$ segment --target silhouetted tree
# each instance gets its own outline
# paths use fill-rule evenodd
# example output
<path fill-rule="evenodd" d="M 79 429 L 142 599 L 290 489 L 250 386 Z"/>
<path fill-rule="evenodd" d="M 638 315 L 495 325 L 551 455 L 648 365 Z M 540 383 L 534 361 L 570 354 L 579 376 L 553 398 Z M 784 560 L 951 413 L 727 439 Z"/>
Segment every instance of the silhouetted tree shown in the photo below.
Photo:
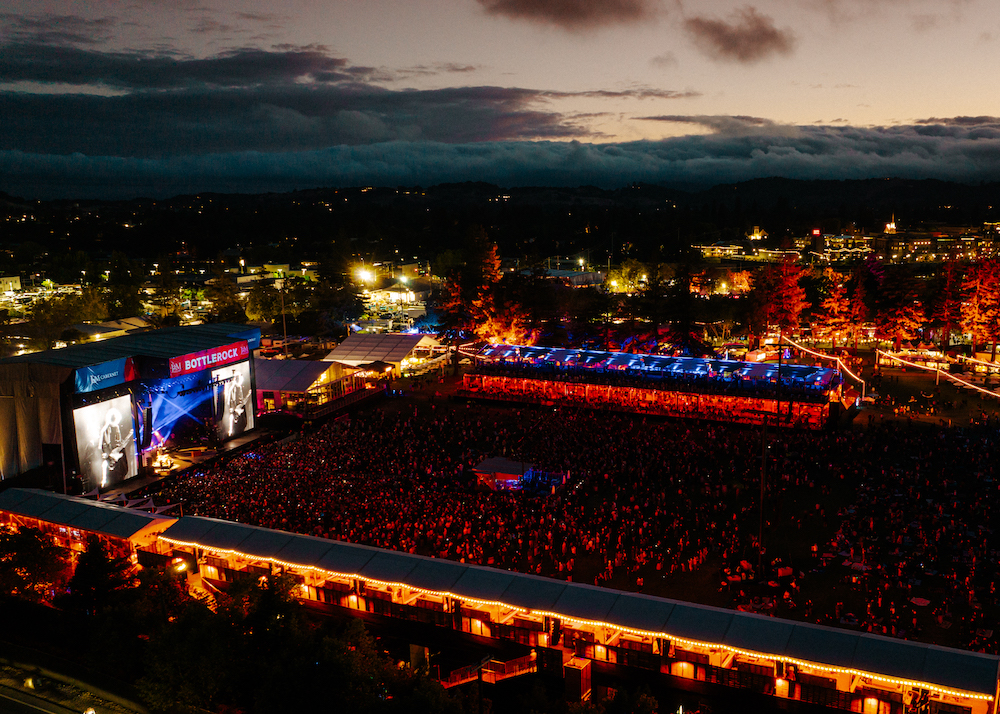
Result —
<path fill-rule="evenodd" d="M 0 594 L 13 596 L 34 602 L 49 601 L 56 584 L 67 575 L 66 571 L 67 565 L 64 550 L 52 544 L 52 540 L 35 529 L 27 528 L 14 529 L 0 527 Z"/>
<path fill-rule="evenodd" d="M 116 601 L 116 596 L 137 582 L 129 559 L 109 554 L 105 541 L 95 536 L 88 538 L 86 550 L 79 556 L 74 573 L 68 584 L 68 594 L 58 599 L 57 604 L 63 608 L 94 615 L 112 606 Z"/>

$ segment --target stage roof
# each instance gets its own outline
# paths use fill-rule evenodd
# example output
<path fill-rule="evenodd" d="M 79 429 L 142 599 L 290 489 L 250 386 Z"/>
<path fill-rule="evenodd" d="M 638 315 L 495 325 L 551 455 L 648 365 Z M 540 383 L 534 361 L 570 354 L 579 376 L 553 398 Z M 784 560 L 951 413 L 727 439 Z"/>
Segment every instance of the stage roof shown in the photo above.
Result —
<path fill-rule="evenodd" d="M 119 337 L 1 359 L 0 364 L 27 363 L 41 363 L 76 368 L 95 365 L 117 359 L 139 355 L 167 359 L 229 344 L 239 340 L 248 340 L 251 350 L 259 346 L 260 329 L 229 323 L 217 323 L 200 325 L 166 328 L 147 332 L 128 334 Z"/>
<path fill-rule="evenodd" d="M 10 488 L 0 492 L 0 510 L 15 514 L 122 539 L 129 539 L 142 534 L 163 529 L 176 520 L 176 518 L 139 511 L 93 500 L 33 489 Z"/>
<path fill-rule="evenodd" d="M 332 379 L 338 379 L 345 373 L 341 364 L 322 361 L 298 360 L 285 360 L 257 358 L 255 362 L 256 378 L 256 390 L 261 391 L 292 392 L 306 392 L 327 370 L 335 373 Z"/>
<path fill-rule="evenodd" d="M 478 356 L 491 361 L 518 362 L 531 365 L 559 365 L 590 369 L 627 369 L 649 372 L 652 377 L 659 373 L 680 376 L 722 377 L 737 374 L 745 378 L 777 378 L 777 364 L 769 362 L 745 362 L 730 360 L 683 357 L 576 349 L 533 347 L 488 344 L 479 351 Z M 836 370 L 819 367 L 781 363 L 782 378 L 822 387 L 831 383 L 838 374 Z"/>
<path fill-rule="evenodd" d="M 383 334 L 371 334 L 353 334 L 348 337 L 330 353 L 325 357 L 323 361 L 334 361 L 353 366 L 358 366 L 376 362 L 399 363 L 413 351 L 425 336 L 393 333 Z"/>
<path fill-rule="evenodd" d="M 690 640 L 847 669 L 852 669 L 992 696 L 996 693 L 1000 657 L 690 603 L 388 550 L 350 543 L 294 534 L 201 517 L 181 517 L 162 535 L 165 539 L 209 549 L 230 550 L 249 556 L 387 583 L 398 584 L 572 618 L 657 633 L 670 638 Z"/>

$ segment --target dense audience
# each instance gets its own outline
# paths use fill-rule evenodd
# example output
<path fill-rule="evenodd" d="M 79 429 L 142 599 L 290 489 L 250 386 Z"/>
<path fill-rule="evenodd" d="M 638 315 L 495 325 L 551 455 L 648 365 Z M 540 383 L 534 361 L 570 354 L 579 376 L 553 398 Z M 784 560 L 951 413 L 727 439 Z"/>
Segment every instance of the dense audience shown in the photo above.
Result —
<path fill-rule="evenodd" d="M 186 503 L 184 512 L 578 581 L 677 595 L 677 578 L 707 578 L 732 605 L 898 636 L 921 636 L 920 627 L 957 625 L 971 647 L 992 650 L 991 623 L 996 594 L 998 541 L 989 518 L 1000 503 L 995 431 L 915 429 L 891 421 L 851 432 L 769 432 L 766 514 L 769 521 L 763 558 L 757 540 L 762 447 L 761 429 L 590 411 L 431 405 L 425 412 L 400 403 L 395 411 L 375 408 L 323 426 L 293 442 L 260 447 L 222 463 L 196 469 L 164 488 L 163 497 Z M 479 483 L 469 469 L 490 455 L 525 461 L 544 471 L 567 473 L 566 484 L 550 493 L 492 490 Z M 821 592 L 812 583 L 828 582 L 837 573 L 837 593 Z"/>

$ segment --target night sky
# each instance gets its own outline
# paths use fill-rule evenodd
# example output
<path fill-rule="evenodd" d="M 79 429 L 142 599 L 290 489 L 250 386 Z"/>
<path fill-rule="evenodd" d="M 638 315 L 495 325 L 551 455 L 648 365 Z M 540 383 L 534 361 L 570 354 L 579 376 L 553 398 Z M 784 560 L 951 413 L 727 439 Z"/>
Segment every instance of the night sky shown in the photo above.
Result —
<path fill-rule="evenodd" d="M 0 0 L 0 190 L 37 198 L 162 196 L 191 191 L 259 191 L 342 185 L 428 185 L 445 181 L 485 180 L 505 185 L 594 184 L 613 188 L 634 181 L 703 185 L 768 176 L 799 178 L 925 177 L 967 181 L 1000 180 L 1000 9 L 995 0 L 759 0 L 753 4 L 724 0 L 303 0 L 264 5 L 240 0 Z"/>

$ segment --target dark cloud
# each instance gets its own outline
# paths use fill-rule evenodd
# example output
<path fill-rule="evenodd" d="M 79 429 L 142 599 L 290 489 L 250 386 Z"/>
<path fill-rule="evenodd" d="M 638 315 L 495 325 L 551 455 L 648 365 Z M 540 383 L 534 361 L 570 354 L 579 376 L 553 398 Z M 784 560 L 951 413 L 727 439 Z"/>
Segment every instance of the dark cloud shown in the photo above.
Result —
<path fill-rule="evenodd" d="M 455 63 L 436 63 L 429 65 L 418 65 L 411 67 L 398 70 L 394 73 L 396 77 L 401 78 L 416 76 L 432 76 L 444 74 L 456 74 L 471 73 L 477 71 L 478 67 L 474 65 L 466 65 Z"/>
<path fill-rule="evenodd" d="M 650 63 L 657 67 L 665 68 L 677 66 L 678 62 L 677 58 L 673 53 L 668 51 L 651 59 Z"/>
<path fill-rule="evenodd" d="M 570 92 L 479 86 L 426 90 L 388 89 L 378 84 L 399 76 L 387 70 L 352 66 L 347 60 L 331 56 L 325 47 L 283 48 L 272 50 L 245 49 L 203 59 L 15 43 L 3 47 L 0 56 L 0 83 L 60 83 L 90 88 L 87 93 L 0 91 L 0 149 L 36 152 L 149 157 L 249 150 L 273 152 L 313 150 L 337 144 L 360 144 L 398 140 L 424 140 L 457 143 L 501 140 L 595 138 L 600 135 L 586 125 L 586 117 L 561 113 L 552 107 L 556 101 L 582 97 L 602 99 L 681 99 L 699 95 L 640 86 L 625 89 Z M 423 67 L 427 72 L 466 73 L 472 69 L 455 63 Z"/>
<path fill-rule="evenodd" d="M 403 139 L 451 142 L 472 142 L 517 139 L 589 137 L 595 134 L 562 114 L 535 108 L 545 98 L 536 91 L 495 87 L 470 87 L 420 91 L 393 91 L 362 85 L 292 85 L 219 90 L 203 89 L 178 92 L 146 92 L 110 97 L 79 94 L 43 95 L 13 92 L 0 95 L 0 148 L 46 153 L 74 153 L 153 157 L 245 150 L 270 151 L 308 150 L 338 144 L 358 144 Z"/>
<path fill-rule="evenodd" d="M 204 59 L 184 58 L 166 54 L 155 55 L 143 52 L 106 52 L 74 47 L 56 47 L 34 43 L 15 42 L 0 46 L 0 82 L 31 81 L 103 86 L 123 90 L 176 89 L 204 85 L 227 87 L 242 87 L 263 84 L 282 84 L 311 78 L 317 81 L 333 82 L 357 79 L 375 71 L 367 68 L 350 67 L 346 60 L 334 57 L 317 48 L 284 49 L 277 51 L 243 49 Z"/>
<path fill-rule="evenodd" d="M 612 25 L 634 23 L 651 18 L 655 14 L 656 5 L 655 0 L 476 0 L 491 14 L 500 15 L 515 19 L 556 26 L 569 30 L 590 29 Z"/>
<path fill-rule="evenodd" d="M 699 92 L 689 90 L 685 91 L 665 90 L 647 87 L 639 87 L 623 90 L 595 90 L 572 92 L 551 91 L 545 92 L 546 96 L 557 98 L 576 97 L 609 98 L 617 99 L 624 98 L 646 99 L 650 98 L 665 99 L 679 99 L 696 98 L 703 95 Z"/>
<path fill-rule="evenodd" d="M 238 12 L 237 15 L 240 19 L 256 22 L 267 23 L 265 24 L 274 25 L 279 24 L 285 20 L 286 16 L 273 13 L 264 13 Z"/>
<path fill-rule="evenodd" d="M 1000 180 L 1000 136 L 975 136 L 976 127 L 945 135 L 931 135 L 912 125 L 887 128 L 798 126 L 795 136 L 721 135 L 688 136 L 656 141 L 604 144 L 517 141 L 451 144 L 437 142 L 401 141 L 352 146 L 343 145 L 302 152 L 245 152 L 147 159 L 0 151 L 0 190 L 31 197 L 79 197 L 164 196 L 206 190 L 249 192 L 327 186 L 429 184 L 447 181 L 483 180 L 503 185 L 593 185 L 614 187 L 637 181 L 701 186 L 773 176 L 803 179 L 856 179 L 877 177 L 932 178 L 970 182 Z"/>
<path fill-rule="evenodd" d="M 778 135 L 785 135 L 796 132 L 797 128 L 793 125 L 780 124 L 768 119 L 742 115 L 659 115 L 635 117 L 637 120 L 701 126 L 715 134 L 729 136 L 765 135 L 769 136 Z"/>
<path fill-rule="evenodd" d="M 0 21 L 3 25 L 3 35 L 5 40 L 35 43 L 45 45 L 92 45 L 101 43 L 113 37 L 116 20 L 110 17 L 94 19 L 89 19 L 71 15 L 48 14 L 29 16 L 16 16 L 12 14 L 0 14 Z"/>
<path fill-rule="evenodd" d="M 684 28 L 703 52 L 714 59 L 744 63 L 755 63 L 773 56 L 790 54 L 795 44 L 794 35 L 790 29 L 780 29 L 776 27 L 772 18 L 761 14 L 753 7 L 748 6 L 731 13 L 728 21 L 700 16 L 690 17 L 684 21 Z"/>
<path fill-rule="evenodd" d="M 248 32 L 233 25 L 229 24 L 207 17 L 201 17 L 193 26 L 189 28 L 189 31 L 195 34 L 206 35 L 218 34 L 219 35 L 228 35 Z"/>
<path fill-rule="evenodd" d="M 963 116 L 948 118 L 931 118 L 919 120 L 915 123 L 922 125 L 932 125 L 955 126 L 966 127 L 979 126 L 1000 125 L 1000 117 L 986 116 L 977 116 L 975 117 Z"/>

